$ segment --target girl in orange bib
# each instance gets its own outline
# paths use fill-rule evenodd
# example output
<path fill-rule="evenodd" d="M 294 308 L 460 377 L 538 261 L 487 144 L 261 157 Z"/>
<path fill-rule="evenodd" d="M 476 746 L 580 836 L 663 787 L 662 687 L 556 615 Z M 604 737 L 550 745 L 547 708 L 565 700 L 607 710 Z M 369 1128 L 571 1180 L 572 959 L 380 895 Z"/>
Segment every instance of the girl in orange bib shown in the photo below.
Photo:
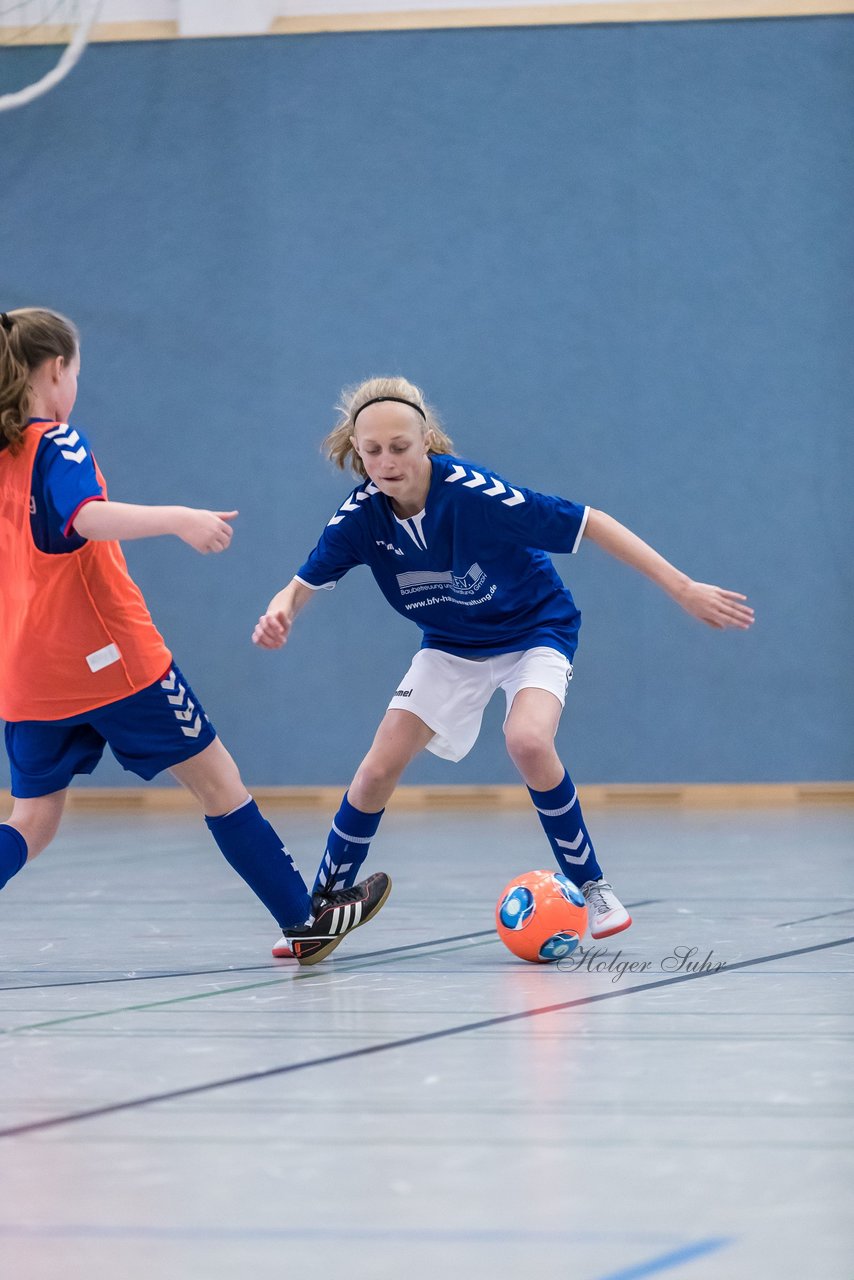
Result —
<path fill-rule="evenodd" d="M 387 898 L 391 882 L 381 872 L 344 893 L 311 896 L 285 848 L 248 793 L 237 768 L 152 621 L 141 593 L 129 575 L 118 540 L 173 534 L 203 554 L 228 548 L 237 511 L 217 512 L 179 506 L 141 506 L 111 501 L 87 437 L 67 424 L 76 398 L 80 361 L 78 332 L 68 319 L 44 308 L 0 312 L 0 707 L 12 779 L 13 810 L 7 822 L 0 824 L 0 887 L 49 844 L 59 827 L 69 783 L 75 774 L 92 772 L 108 744 L 123 767 L 148 780 L 166 768 L 199 800 L 209 829 L 225 857 L 294 941 L 293 952 L 304 965 L 324 958 L 350 929 L 370 919 Z"/>

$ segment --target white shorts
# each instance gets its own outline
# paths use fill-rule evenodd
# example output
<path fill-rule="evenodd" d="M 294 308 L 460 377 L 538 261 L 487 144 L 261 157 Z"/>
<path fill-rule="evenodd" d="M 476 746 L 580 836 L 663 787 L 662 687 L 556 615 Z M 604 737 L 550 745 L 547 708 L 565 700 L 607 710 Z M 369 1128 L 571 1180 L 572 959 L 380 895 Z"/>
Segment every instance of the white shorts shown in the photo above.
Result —
<path fill-rule="evenodd" d="M 497 689 L 503 688 L 506 700 L 505 723 L 517 691 L 526 688 L 538 688 L 553 693 L 563 707 L 568 683 L 572 676 L 572 666 L 566 657 L 550 647 L 528 649 L 475 660 L 452 655 L 437 649 L 419 649 L 389 704 L 389 709 L 406 710 L 416 715 L 434 730 L 435 735 L 427 745 L 427 750 L 440 757 L 455 762 L 466 756 L 477 740 L 485 707 Z"/>

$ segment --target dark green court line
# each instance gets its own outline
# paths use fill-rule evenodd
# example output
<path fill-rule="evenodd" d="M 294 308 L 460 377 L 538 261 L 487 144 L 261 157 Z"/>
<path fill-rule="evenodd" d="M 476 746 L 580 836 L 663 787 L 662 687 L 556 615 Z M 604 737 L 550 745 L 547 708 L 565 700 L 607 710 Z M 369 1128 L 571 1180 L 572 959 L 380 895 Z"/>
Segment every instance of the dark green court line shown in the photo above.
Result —
<path fill-rule="evenodd" d="M 64 989 L 70 987 L 105 985 L 132 982 L 149 981 L 185 977 L 232 975 L 249 972 L 289 972 L 289 963 L 267 963 L 262 965 L 236 966 L 223 969 L 205 969 L 183 970 L 149 973 L 130 973 L 111 977 L 78 979 L 66 982 L 31 983 L 14 986 L 0 986 L 0 994 L 7 991 Z M 473 932 L 378 950 L 370 952 L 349 953 L 335 956 L 335 964 L 350 963 L 379 956 L 396 955 L 423 948 L 480 937 L 485 937 L 493 933 L 492 929 Z"/>
<path fill-rule="evenodd" d="M 82 978 L 64 982 L 31 983 L 0 986 L 0 993 L 9 991 L 62 989 L 71 987 L 105 985 L 133 982 L 143 982 L 185 977 L 208 976 L 232 976 L 240 973 L 263 972 L 286 972 L 290 966 L 286 963 L 268 963 L 262 965 L 240 966 L 212 969 L 199 969 L 158 972 L 129 973 L 108 977 Z M 493 932 L 492 928 L 366 952 L 347 952 L 343 954 L 336 952 L 334 965 L 360 963 L 375 957 L 399 955 L 416 950 L 470 939 L 491 936 Z M 662 900 L 652 899 L 635 901 L 627 904 L 630 909 L 656 904 Z"/>
<path fill-rule="evenodd" d="M 87 1020 L 110 1017 L 127 1012 L 142 1011 L 243 992 L 281 985 L 283 979 L 279 977 L 261 982 L 219 987 L 214 990 L 194 993 L 166 999 L 71 1015 L 10 1028 L 0 1028 L 0 1036 L 11 1036 Z M 469 941 L 461 946 L 446 948 L 435 944 L 415 944 L 421 947 L 419 955 L 394 956 L 397 960 L 417 959 L 436 953 L 443 955 L 487 945 L 497 939 L 493 930 L 488 930 L 486 939 Z M 297 969 L 288 971 L 292 981 L 327 978 L 334 975 L 331 970 Z M 377 954 L 361 965 L 359 971 L 390 963 L 393 956 Z M 469 940 L 479 935 L 468 935 Z"/>

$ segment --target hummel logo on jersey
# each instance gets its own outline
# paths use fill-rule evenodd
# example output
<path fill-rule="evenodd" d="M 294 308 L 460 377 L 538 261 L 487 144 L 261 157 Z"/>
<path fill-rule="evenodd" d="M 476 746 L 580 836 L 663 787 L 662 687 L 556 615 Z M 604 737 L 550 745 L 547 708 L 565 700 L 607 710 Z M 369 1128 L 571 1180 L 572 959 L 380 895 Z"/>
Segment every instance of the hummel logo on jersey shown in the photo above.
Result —
<path fill-rule="evenodd" d="M 399 556 L 403 556 L 404 552 L 392 544 L 379 539 L 376 540 L 376 545 L 381 547 Z"/>
<path fill-rule="evenodd" d="M 45 438 L 50 439 L 61 448 L 63 458 L 79 464 L 87 455 L 86 447 L 81 444 L 75 451 L 73 447 L 79 443 L 80 437 L 76 430 L 71 429 L 67 424 L 62 424 L 45 433 Z"/>
<path fill-rule="evenodd" d="M 406 698 L 410 697 L 412 693 L 412 689 L 398 689 L 393 696 L 396 698 Z"/>
<path fill-rule="evenodd" d="M 501 497 L 508 492 L 508 486 L 494 476 L 486 476 L 473 468 L 468 468 L 454 463 L 452 473 L 445 478 L 445 483 L 453 483 L 463 480 L 466 476 L 463 487 L 474 489 L 480 489 L 482 496 L 493 497 L 499 496 L 503 504 L 511 507 L 526 502 L 525 498 L 521 491 L 509 485 L 510 497 Z M 488 481 L 491 487 L 482 488 Z"/>

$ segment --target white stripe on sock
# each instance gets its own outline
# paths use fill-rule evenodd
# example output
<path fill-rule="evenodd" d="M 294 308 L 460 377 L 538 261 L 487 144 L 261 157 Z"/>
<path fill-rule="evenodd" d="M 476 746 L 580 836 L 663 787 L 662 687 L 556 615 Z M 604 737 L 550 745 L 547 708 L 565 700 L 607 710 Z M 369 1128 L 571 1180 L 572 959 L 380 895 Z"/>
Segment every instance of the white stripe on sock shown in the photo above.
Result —
<path fill-rule="evenodd" d="M 374 837 L 373 836 L 361 837 L 348 834 L 340 830 L 333 820 L 332 827 L 333 832 L 343 840 L 348 842 L 369 844 Z"/>
<path fill-rule="evenodd" d="M 243 808 L 252 803 L 253 799 L 252 795 L 247 795 L 246 800 L 223 816 L 224 817 L 229 817 L 234 813 L 238 812 Z"/>
<path fill-rule="evenodd" d="M 535 805 L 538 812 L 544 816 L 555 817 L 561 816 L 567 813 L 575 804 L 577 800 L 577 790 L 574 789 L 570 802 L 561 808 L 550 810 L 541 808 Z"/>

